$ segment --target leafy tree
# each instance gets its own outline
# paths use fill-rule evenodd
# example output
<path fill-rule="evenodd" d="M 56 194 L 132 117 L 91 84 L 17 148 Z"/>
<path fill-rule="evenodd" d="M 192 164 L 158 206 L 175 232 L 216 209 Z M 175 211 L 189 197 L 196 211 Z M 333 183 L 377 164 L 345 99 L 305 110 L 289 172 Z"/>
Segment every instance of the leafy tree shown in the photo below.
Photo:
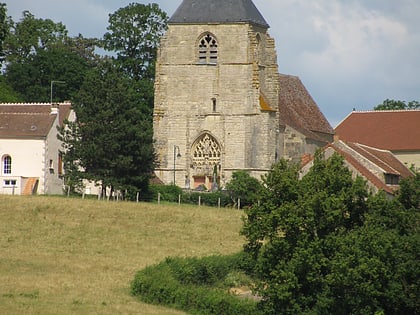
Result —
<path fill-rule="evenodd" d="M 230 195 L 233 203 L 236 203 L 238 199 L 240 199 L 241 207 L 245 207 L 249 206 L 258 201 L 258 194 L 261 188 L 261 183 L 255 178 L 251 176 L 245 171 L 237 171 L 232 174 L 231 180 L 226 184 L 226 188 Z"/>
<path fill-rule="evenodd" d="M 403 179 L 400 183 L 400 188 L 398 194 L 398 199 L 403 205 L 407 209 L 415 209 L 420 210 L 420 173 L 415 171 L 415 176 Z"/>
<path fill-rule="evenodd" d="M 132 3 L 125 7 L 120 9 L 109 16 L 109 21 L 108 32 L 104 35 L 103 44 L 104 48 L 109 51 L 116 52 L 116 56 L 115 61 L 128 76 L 133 79 L 132 83 L 136 90 L 139 100 L 148 107 L 149 111 L 148 115 L 152 118 L 154 95 L 155 64 L 159 40 L 165 31 L 168 17 L 166 13 L 161 10 L 157 4 L 151 4 L 145 5 L 136 3 Z"/>
<path fill-rule="evenodd" d="M 49 19 L 38 19 L 28 11 L 24 11 L 22 20 L 16 23 L 12 22 L 10 26 L 11 30 L 10 33 L 5 42 L 5 46 L 6 60 L 9 62 L 23 62 L 32 55 L 37 54 L 40 50 L 44 50 L 60 42 L 63 43 L 68 33 L 65 26 L 61 23 L 56 23 Z"/>
<path fill-rule="evenodd" d="M 4 42 L 6 39 L 9 33 L 9 25 L 10 21 L 7 16 L 7 8 L 5 3 L 0 3 L 0 66 L 3 62 L 5 57 L 4 48 Z"/>
<path fill-rule="evenodd" d="M 0 76 L 0 102 L 5 103 L 14 103 L 21 102 L 22 100 L 19 94 L 15 92 L 11 86 L 7 84 L 7 83 L 4 76 Z"/>
<path fill-rule="evenodd" d="M 403 101 L 386 99 L 383 103 L 378 105 L 374 107 L 374 110 L 399 110 L 416 109 L 420 109 L 420 103 L 417 101 L 411 101 L 407 103 L 408 102 Z"/>
<path fill-rule="evenodd" d="M 136 80 L 146 79 L 149 80 L 154 78 L 154 65 L 156 57 L 159 40 L 165 31 L 168 17 L 166 13 L 161 10 L 157 4 L 151 4 L 145 5 L 137 3 L 132 3 L 125 7 L 120 9 L 109 15 L 109 22 L 108 31 L 104 36 L 104 48 L 110 51 L 115 51 L 117 54 L 117 62 L 128 75 Z"/>
<path fill-rule="evenodd" d="M 85 74 L 90 67 L 89 63 L 66 45 L 59 45 L 46 50 L 39 50 L 37 54 L 29 55 L 26 59 L 19 62 L 13 62 L 8 64 L 5 75 L 8 84 L 13 87 L 15 91 L 19 93 L 25 101 L 36 102 L 50 102 L 51 86 L 51 81 L 58 80 L 65 81 L 65 84 L 54 86 L 53 100 L 70 100 L 78 91 L 84 79 Z"/>
<path fill-rule="evenodd" d="M 144 109 L 139 102 L 131 84 L 131 80 L 108 60 L 106 60 L 88 74 L 74 102 L 74 107 L 77 117 L 77 122 L 73 124 L 67 123 L 66 127 L 60 130 L 60 136 L 64 141 L 64 159 L 66 167 L 66 175 L 74 184 L 80 177 L 99 182 L 103 185 L 131 193 L 141 190 L 146 190 L 154 165 L 154 159 L 151 122 Z"/>
<path fill-rule="evenodd" d="M 255 204 L 247 211 L 242 232 L 247 238 L 246 251 L 254 262 L 254 271 L 258 280 L 256 286 L 257 293 L 263 297 L 260 305 L 266 314 L 373 314 L 380 311 L 389 314 L 415 313 L 419 311 L 418 286 L 419 272 L 412 266 L 418 258 L 419 236 L 417 224 L 420 213 L 406 210 L 398 201 L 388 201 L 384 194 L 369 195 L 366 184 L 360 177 L 353 179 L 350 171 L 344 166 L 342 157 L 334 155 L 327 160 L 318 152 L 311 170 L 301 178 L 297 166 L 291 166 L 285 161 L 278 162 L 264 179 L 260 205 Z"/>

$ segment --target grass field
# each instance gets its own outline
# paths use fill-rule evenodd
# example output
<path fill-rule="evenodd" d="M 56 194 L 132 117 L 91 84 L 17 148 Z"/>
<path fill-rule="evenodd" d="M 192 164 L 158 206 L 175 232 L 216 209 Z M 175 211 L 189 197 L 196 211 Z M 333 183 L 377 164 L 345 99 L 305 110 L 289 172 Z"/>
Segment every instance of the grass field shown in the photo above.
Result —
<path fill-rule="evenodd" d="M 239 251 L 244 241 L 239 235 L 242 213 L 236 210 L 189 206 L 165 205 L 90 200 L 70 199 L 59 197 L 30 197 L 4 196 L 0 195 L 0 314 L 161 314 L 185 314 L 177 311 L 141 303 L 130 295 L 130 283 L 137 271 L 148 265 L 157 263 L 169 256 L 202 256 L 214 254 L 226 254 Z"/>

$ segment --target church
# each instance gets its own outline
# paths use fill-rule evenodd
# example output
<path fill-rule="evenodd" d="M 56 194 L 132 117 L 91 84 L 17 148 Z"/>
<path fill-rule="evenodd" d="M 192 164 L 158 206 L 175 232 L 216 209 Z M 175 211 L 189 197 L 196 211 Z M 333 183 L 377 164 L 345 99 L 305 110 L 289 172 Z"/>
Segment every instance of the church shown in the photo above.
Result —
<path fill-rule="evenodd" d="M 175 184 L 183 188 L 192 189 L 204 186 L 208 189 L 223 188 L 235 171 L 244 170 L 258 179 L 269 170 L 274 162 L 281 158 L 297 161 L 333 140 L 333 130 L 298 77 L 279 73 L 274 39 L 268 33 L 269 25 L 251 0 L 184 0 L 169 20 L 167 32 L 161 39 L 156 66 L 154 116 L 153 120 L 155 149 L 157 159 L 156 176 L 166 184 Z"/>

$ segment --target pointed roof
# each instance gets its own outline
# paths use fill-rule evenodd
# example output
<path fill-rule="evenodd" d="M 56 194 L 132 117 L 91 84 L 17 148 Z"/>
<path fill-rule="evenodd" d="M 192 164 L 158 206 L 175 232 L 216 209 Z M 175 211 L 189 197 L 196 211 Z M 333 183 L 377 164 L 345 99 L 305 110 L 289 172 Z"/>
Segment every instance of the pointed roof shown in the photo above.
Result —
<path fill-rule="evenodd" d="M 184 0 L 169 20 L 169 24 L 185 24 L 208 23 L 241 23 L 246 22 L 267 28 L 270 27 L 252 1 L 253 0 Z"/>

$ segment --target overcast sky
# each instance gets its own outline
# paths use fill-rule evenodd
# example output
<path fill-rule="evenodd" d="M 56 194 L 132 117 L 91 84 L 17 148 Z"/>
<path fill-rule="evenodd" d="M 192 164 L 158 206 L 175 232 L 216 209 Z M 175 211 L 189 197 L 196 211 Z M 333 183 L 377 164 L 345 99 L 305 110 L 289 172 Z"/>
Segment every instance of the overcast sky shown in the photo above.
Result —
<path fill-rule="evenodd" d="M 353 110 L 369 110 L 386 99 L 394 99 L 406 101 L 420 100 L 420 1 L 414 0 L 252 0 L 270 25 L 270 34 L 275 38 L 280 73 L 298 75 L 333 127 Z M 176 10 L 182 0 L 154 0 L 149 1 L 119 0 L 6 0 L 8 14 L 16 21 L 21 20 L 23 10 L 28 10 L 38 18 L 49 18 L 56 22 L 62 22 L 67 28 L 71 36 L 81 34 L 86 37 L 102 37 L 108 25 L 108 15 L 132 2 L 145 3 L 155 2 L 170 15 Z"/>

